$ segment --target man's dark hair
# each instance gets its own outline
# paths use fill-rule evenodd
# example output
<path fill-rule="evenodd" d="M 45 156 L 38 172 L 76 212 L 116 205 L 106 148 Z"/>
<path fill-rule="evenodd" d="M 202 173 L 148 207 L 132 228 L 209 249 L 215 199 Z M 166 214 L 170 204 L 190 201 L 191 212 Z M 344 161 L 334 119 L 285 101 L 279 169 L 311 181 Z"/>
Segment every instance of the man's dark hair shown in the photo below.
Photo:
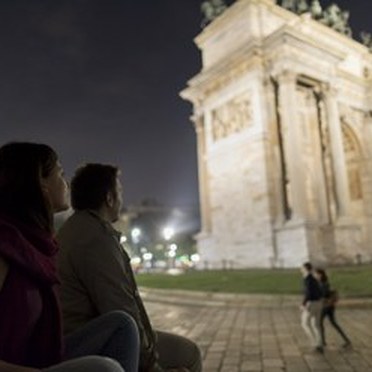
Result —
<path fill-rule="evenodd" d="M 71 201 L 72 207 L 76 210 L 92 209 L 96 210 L 102 207 L 105 202 L 109 192 L 115 192 L 116 188 L 117 177 L 119 173 L 119 169 L 113 165 L 95 164 L 90 163 L 78 168 L 71 182 Z"/>
<path fill-rule="evenodd" d="M 303 267 L 309 272 L 311 272 L 313 268 L 312 264 L 309 262 L 307 262 L 303 264 Z"/>

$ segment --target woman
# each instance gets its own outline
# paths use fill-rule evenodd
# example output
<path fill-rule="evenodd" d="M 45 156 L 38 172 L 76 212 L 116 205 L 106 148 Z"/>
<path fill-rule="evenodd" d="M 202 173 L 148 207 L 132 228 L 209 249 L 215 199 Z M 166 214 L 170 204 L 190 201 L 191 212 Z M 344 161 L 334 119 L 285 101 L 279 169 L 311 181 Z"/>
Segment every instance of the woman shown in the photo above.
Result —
<path fill-rule="evenodd" d="M 330 288 L 330 284 L 325 270 L 321 269 L 315 269 L 315 276 L 319 282 L 322 292 L 324 302 L 322 311 L 321 320 L 321 332 L 322 342 L 324 346 L 326 345 L 324 323 L 324 319 L 327 317 L 334 328 L 340 335 L 344 341 L 343 347 L 347 347 L 351 346 L 351 342 L 337 322 L 335 318 L 335 310 L 337 299 L 336 292 Z"/>
<path fill-rule="evenodd" d="M 87 355 L 101 355 L 114 358 L 129 372 L 137 371 L 139 350 L 138 332 L 134 321 L 123 312 L 108 313 L 72 335 L 67 340 L 62 339 L 60 307 L 56 291 L 59 283 L 56 273 L 55 260 L 58 248 L 53 237 L 53 214 L 67 209 L 69 205 L 68 198 L 68 189 L 61 166 L 53 149 L 46 145 L 29 143 L 10 143 L 0 148 L 0 371 L 28 372 L 44 370 L 52 372 L 66 371 L 115 372 L 123 371 L 121 367 L 111 359 L 99 357 L 90 357 L 80 358 Z M 64 361 L 75 357 L 79 358 L 59 364 Z"/>

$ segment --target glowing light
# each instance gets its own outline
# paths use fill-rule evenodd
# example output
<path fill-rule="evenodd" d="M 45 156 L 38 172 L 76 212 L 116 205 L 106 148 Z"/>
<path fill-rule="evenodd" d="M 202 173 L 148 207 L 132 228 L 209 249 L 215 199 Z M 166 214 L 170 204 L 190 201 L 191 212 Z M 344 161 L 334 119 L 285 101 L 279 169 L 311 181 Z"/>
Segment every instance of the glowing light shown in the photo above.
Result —
<path fill-rule="evenodd" d="M 200 255 L 198 254 L 193 254 L 192 256 L 191 254 L 191 258 L 190 256 L 192 262 L 196 263 L 200 261 Z"/>
<path fill-rule="evenodd" d="M 172 258 L 176 256 L 176 252 L 174 251 L 170 251 L 169 253 L 168 251 L 168 256 Z"/>
<path fill-rule="evenodd" d="M 131 230 L 131 236 L 134 243 L 138 243 L 142 232 L 141 233 L 141 229 L 137 227 L 136 227 Z"/>
<path fill-rule="evenodd" d="M 120 239 L 120 243 L 123 244 L 127 242 L 127 237 L 125 235 L 121 235 Z"/>
<path fill-rule="evenodd" d="M 141 258 L 136 256 L 137 257 L 133 257 L 130 262 L 131 262 L 132 265 L 139 265 L 141 262 Z"/>
<path fill-rule="evenodd" d="M 169 248 L 170 248 L 171 251 L 176 251 L 178 247 L 177 244 L 171 244 Z"/>
<path fill-rule="evenodd" d="M 163 230 L 163 236 L 166 241 L 169 241 L 174 235 L 174 229 L 170 227 L 165 227 Z"/>
<path fill-rule="evenodd" d="M 149 261 L 153 258 L 153 254 L 149 252 L 144 254 L 143 255 L 143 259 L 147 261 Z"/>

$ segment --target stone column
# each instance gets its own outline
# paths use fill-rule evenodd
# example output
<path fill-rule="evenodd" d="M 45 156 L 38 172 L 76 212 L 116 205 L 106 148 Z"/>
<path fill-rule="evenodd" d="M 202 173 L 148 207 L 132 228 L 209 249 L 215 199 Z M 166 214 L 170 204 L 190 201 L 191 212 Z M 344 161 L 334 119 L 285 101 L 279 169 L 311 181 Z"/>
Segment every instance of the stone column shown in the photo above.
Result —
<path fill-rule="evenodd" d="M 290 205 L 292 212 L 291 219 L 298 220 L 304 220 L 306 217 L 306 193 L 305 186 L 304 167 L 302 159 L 302 143 L 301 128 L 298 118 L 296 88 L 296 74 L 289 71 L 284 71 L 276 77 L 279 85 L 279 109 L 284 147 L 285 162 L 287 166 L 290 185 L 289 195 Z"/>
<path fill-rule="evenodd" d="M 198 167 L 199 191 L 200 204 L 201 222 L 201 233 L 209 233 L 211 230 L 211 219 L 210 212 L 209 193 L 208 176 L 206 156 L 206 144 L 205 127 L 204 116 L 200 116 L 198 117 L 193 117 L 194 125 L 197 136 Z"/>
<path fill-rule="evenodd" d="M 329 134 L 330 146 L 333 168 L 335 175 L 336 201 L 337 205 L 337 213 L 339 217 L 344 217 L 349 214 L 350 200 L 350 195 L 344 147 L 342 129 L 337 98 L 337 91 L 331 87 L 327 87 L 325 90 L 325 99 Z"/>

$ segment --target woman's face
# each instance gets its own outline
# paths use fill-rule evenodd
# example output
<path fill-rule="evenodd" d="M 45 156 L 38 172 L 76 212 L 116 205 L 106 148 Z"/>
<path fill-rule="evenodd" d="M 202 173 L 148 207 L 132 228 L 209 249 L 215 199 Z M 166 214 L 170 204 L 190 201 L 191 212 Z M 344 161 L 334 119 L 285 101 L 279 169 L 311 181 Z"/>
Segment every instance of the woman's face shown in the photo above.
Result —
<path fill-rule="evenodd" d="M 54 213 L 60 212 L 65 210 L 69 208 L 69 189 L 66 181 L 64 177 L 64 173 L 61 165 L 58 161 L 51 172 L 49 176 L 43 178 L 42 182 L 43 188 L 46 194 L 49 199 Z"/>

